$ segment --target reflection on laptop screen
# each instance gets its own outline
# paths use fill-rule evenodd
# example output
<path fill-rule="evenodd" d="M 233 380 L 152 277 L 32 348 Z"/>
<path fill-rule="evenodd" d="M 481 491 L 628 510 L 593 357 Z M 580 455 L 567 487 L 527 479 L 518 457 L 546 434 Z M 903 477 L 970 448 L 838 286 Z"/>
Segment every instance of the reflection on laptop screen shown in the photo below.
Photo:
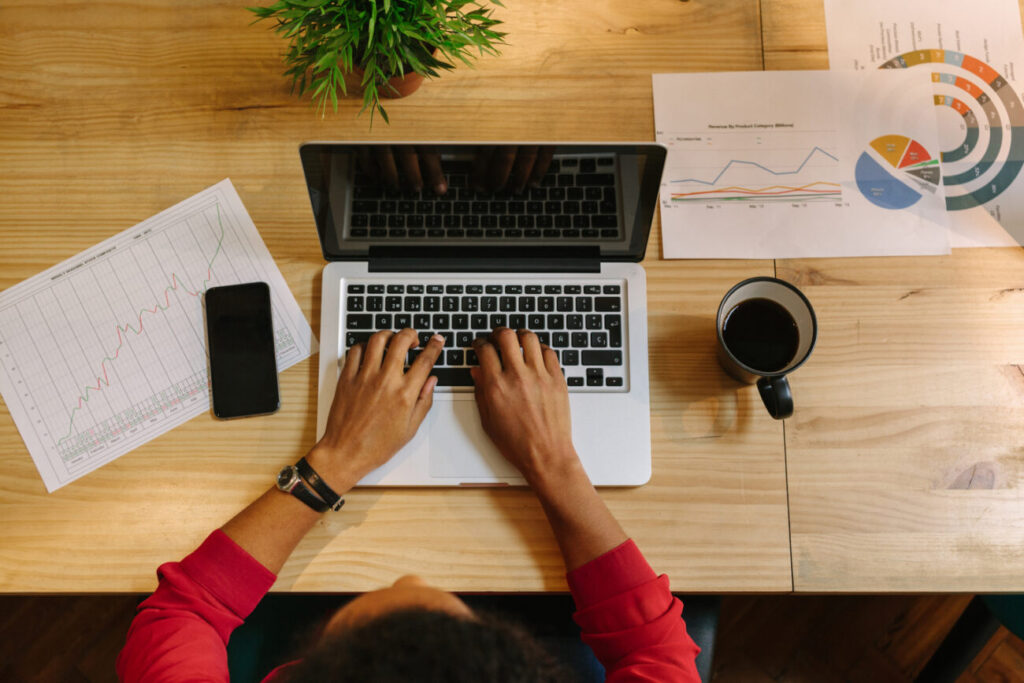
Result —
<path fill-rule="evenodd" d="M 641 260 L 645 248 L 664 159 L 664 149 L 654 145 L 615 144 L 597 145 L 573 144 L 546 145 L 339 143 L 302 145 L 301 154 L 325 257 L 330 260 L 367 258 L 371 248 L 479 245 L 491 247 L 598 247 L 602 259 Z"/>

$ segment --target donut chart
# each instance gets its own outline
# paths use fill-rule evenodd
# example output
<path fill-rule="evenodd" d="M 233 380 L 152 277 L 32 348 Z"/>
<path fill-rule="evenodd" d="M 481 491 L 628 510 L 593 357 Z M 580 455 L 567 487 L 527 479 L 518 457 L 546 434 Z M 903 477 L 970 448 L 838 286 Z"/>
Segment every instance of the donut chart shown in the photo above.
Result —
<path fill-rule="evenodd" d="M 940 158 L 943 165 L 942 182 L 946 189 L 946 205 L 948 210 L 964 210 L 983 205 L 999 196 L 1013 184 L 1024 165 L 1024 107 L 1019 96 L 1005 78 L 989 65 L 969 55 L 949 50 L 931 49 L 903 53 L 882 64 L 880 68 L 910 68 L 922 65 L 931 65 L 939 70 L 932 73 L 932 81 L 935 87 L 934 105 L 951 109 L 962 118 L 963 139 L 957 146 L 941 153 Z"/>
<path fill-rule="evenodd" d="M 924 192 L 935 193 L 941 178 L 938 159 L 933 159 L 924 146 L 912 139 L 901 135 L 885 135 L 875 139 L 859 157 L 854 172 L 857 187 L 868 200 L 881 208 L 892 210 L 905 209 L 917 203 L 922 197 Z"/>

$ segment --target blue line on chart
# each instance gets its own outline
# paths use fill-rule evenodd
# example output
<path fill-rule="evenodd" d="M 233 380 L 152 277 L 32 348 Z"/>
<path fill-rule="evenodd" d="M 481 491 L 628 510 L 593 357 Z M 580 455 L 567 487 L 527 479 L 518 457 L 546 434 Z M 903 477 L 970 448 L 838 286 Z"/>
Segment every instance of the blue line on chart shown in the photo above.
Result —
<path fill-rule="evenodd" d="M 838 162 L 838 158 L 819 147 L 815 146 L 796 170 L 790 171 L 774 171 L 756 162 L 743 160 L 730 160 L 718 175 L 711 181 L 706 181 L 695 178 L 691 178 L 669 181 L 672 183 L 694 182 L 711 186 L 715 185 L 718 181 L 728 170 L 734 164 L 745 164 L 755 166 L 774 175 L 790 175 L 799 173 L 809 161 L 816 151 L 821 153 Z"/>

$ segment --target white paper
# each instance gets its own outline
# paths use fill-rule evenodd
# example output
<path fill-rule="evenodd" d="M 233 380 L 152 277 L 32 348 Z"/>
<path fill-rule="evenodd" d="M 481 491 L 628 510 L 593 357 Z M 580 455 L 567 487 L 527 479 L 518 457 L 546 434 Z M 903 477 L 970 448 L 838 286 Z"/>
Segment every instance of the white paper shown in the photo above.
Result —
<path fill-rule="evenodd" d="M 943 159 L 941 165 L 950 213 L 951 246 L 1011 246 L 1024 243 L 1024 115 L 1016 63 L 1024 56 L 1019 4 L 1014 0 L 987 0 L 981 3 L 928 0 L 825 0 L 830 64 L 832 70 L 894 68 L 927 72 L 933 80 L 933 96 L 921 100 L 922 112 L 932 110 L 937 118 Z"/>
<path fill-rule="evenodd" d="M 312 331 L 229 179 L 225 180 L 0 294 L 0 390 L 47 488 L 51 492 L 209 409 L 209 396 L 202 293 L 211 286 L 263 280 L 270 284 L 278 366 L 282 371 L 316 351 Z"/>
<path fill-rule="evenodd" d="M 937 178 L 937 132 L 934 116 L 917 108 L 917 98 L 931 96 L 928 75 L 907 70 L 865 71 L 742 72 L 653 75 L 657 139 L 670 149 L 660 191 L 664 258 L 780 258 L 934 254 L 950 253 L 942 187 Z"/>

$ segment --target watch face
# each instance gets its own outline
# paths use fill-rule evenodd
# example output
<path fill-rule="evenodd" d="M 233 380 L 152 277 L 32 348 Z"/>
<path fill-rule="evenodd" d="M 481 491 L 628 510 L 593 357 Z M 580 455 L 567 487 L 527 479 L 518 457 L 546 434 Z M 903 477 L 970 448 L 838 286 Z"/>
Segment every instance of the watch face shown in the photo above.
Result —
<path fill-rule="evenodd" d="M 295 473 L 294 466 L 286 466 L 278 473 L 277 484 L 278 488 L 282 490 L 289 490 L 290 486 L 294 479 Z"/>

